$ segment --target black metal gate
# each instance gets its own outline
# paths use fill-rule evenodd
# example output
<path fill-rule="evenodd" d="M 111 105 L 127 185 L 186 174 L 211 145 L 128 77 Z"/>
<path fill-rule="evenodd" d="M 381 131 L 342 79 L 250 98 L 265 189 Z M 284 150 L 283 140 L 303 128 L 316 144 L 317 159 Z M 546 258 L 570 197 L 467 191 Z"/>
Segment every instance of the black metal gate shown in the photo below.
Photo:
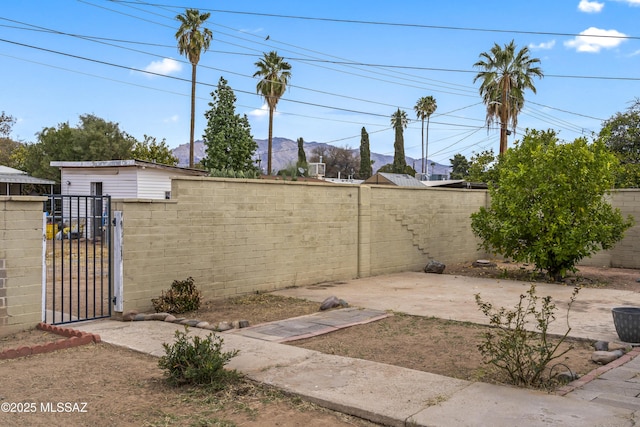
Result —
<path fill-rule="evenodd" d="M 49 195 L 45 207 L 45 220 L 46 237 L 44 240 L 43 259 L 43 317 L 45 322 L 51 324 L 68 323 L 111 316 L 112 285 L 111 270 L 111 226 L 112 220 L 110 196 Z"/>

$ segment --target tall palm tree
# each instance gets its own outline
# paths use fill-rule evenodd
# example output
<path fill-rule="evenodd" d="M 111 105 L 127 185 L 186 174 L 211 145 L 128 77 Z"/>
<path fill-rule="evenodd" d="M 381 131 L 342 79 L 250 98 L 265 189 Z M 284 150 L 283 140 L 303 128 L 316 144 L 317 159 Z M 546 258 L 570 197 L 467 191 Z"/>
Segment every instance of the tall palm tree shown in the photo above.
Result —
<path fill-rule="evenodd" d="M 264 97 L 269 109 L 268 148 L 268 157 L 267 174 L 271 176 L 272 166 L 272 149 L 273 127 L 273 115 L 279 100 L 284 93 L 291 76 L 291 65 L 278 55 L 276 51 L 272 51 L 263 55 L 263 57 L 255 63 L 257 70 L 253 76 L 262 78 L 256 85 L 257 93 Z"/>
<path fill-rule="evenodd" d="M 409 121 L 406 112 L 399 109 L 391 115 L 391 124 L 395 131 L 394 151 L 393 172 L 396 173 L 404 173 L 406 168 L 406 161 L 404 149 L 404 144 L 403 131 L 407 126 Z"/>
<path fill-rule="evenodd" d="M 421 171 L 424 175 L 428 154 L 428 140 L 429 120 L 431 115 L 435 112 L 437 108 L 437 104 L 435 99 L 431 95 L 426 97 L 421 97 L 417 102 L 414 108 L 416 112 L 418 119 L 420 119 L 422 123 L 422 160 Z M 426 151 L 426 155 L 425 152 L 424 123 L 426 117 L 427 121 L 427 128 Z"/>
<path fill-rule="evenodd" d="M 489 52 L 480 53 L 480 60 L 473 65 L 480 70 L 474 79 L 474 83 L 478 80 L 482 81 L 479 92 L 487 109 L 486 120 L 487 126 L 491 126 L 497 120 L 500 124 L 500 154 L 504 153 L 507 147 L 508 124 L 515 131 L 517 124 L 517 117 L 524 105 L 524 90 L 529 89 L 536 94 L 536 89 L 533 83 L 533 77 L 543 78 L 542 69 L 536 65 L 541 61 L 537 58 L 530 58 L 529 49 L 525 47 L 516 52 L 516 46 L 513 40 L 508 44 L 504 44 L 504 49 L 496 43 Z"/>
<path fill-rule="evenodd" d="M 192 66 L 191 108 L 190 133 L 190 156 L 189 165 L 192 169 L 194 165 L 194 139 L 195 117 L 196 70 L 202 52 L 208 50 L 211 41 L 213 37 L 211 30 L 205 28 L 201 28 L 205 21 L 210 17 L 210 13 L 206 13 L 200 14 L 199 10 L 195 9 L 186 9 L 185 14 L 176 16 L 176 20 L 180 21 L 180 26 L 175 35 L 179 53 L 187 57 Z"/>

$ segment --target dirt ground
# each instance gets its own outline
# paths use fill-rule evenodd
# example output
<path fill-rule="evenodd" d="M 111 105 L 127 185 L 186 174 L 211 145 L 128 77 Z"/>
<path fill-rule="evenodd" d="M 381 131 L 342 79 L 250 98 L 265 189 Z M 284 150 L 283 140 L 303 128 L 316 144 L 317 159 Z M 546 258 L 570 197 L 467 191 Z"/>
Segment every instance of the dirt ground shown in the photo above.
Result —
<path fill-rule="evenodd" d="M 194 389 L 172 389 L 164 384 L 155 358 L 101 344 L 0 362 L 3 378 L 0 403 L 36 403 L 36 413 L 0 413 L 0 425 L 46 425 L 57 424 L 162 426 L 195 425 L 233 426 L 249 425 L 307 426 L 373 425 L 364 421 L 328 411 L 265 387 L 246 382 L 224 393 L 212 396 Z M 394 313 L 391 317 L 372 323 L 353 327 L 290 344 L 328 353 L 371 360 L 473 381 L 502 382 L 504 377 L 483 363 L 477 348 L 485 326 Z M 248 320 L 251 325 L 318 312 L 318 303 L 264 294 L 253 294 L 238 298 L 205 302 L 200 310 L 186 316 L 210 322 Z M 640 291 L 640 270 L 582 267 L 577 275 L 570 276 L 565 283 Z M 445 273 L 481 277 L 515 278 L 529 280 L 540 279 L 530 266 L 498 262 L 494 268 L 479 268 L 466 264 L 447 266 Z M 556 362 L 555 370 L 584 374 L 597 367 L 589 360 L 593 349 L 590 342 L 570 342 L 574 348 Z M 57 335 L 31 330 L 0 339 L 0 350 L 60 339 Z M 87 403 L 86 413 L 59 413 L 43 412 L 51 402 Z"/>

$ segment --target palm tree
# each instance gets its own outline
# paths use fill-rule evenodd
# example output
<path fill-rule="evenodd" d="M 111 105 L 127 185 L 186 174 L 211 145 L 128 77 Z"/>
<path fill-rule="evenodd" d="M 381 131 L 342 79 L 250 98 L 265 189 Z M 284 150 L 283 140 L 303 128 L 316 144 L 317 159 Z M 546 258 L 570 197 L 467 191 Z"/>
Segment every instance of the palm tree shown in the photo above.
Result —
<path fill-rule="evenodd" d="M 422 125 L 422 160 L 421 171 L 424 175 L 428 154 L 428 138 L 429 120 L 431 115 L 435 112 L 437 108 L 437 104 L 435 99 L 431 95 L 426 97 L 421 97 L 417 102 L 414 108 L 416 112 L 418 119 L 421 119 Z M 425 117 L 427 120 L 427 128 L 426 151 L 426 155 L 425 152 L 424 125 Z"/>
<path fill-rule="evenodd" d="M 253 76 L 262 78 L 256 85 L 257 93 L 265 98 L 269 111 L 268 148 L 268 157 L 267 174 L 271 176 L 272 166 L 272 149 L 273 127 L 273 114 L 276 108 L 277 103 L 286 90 L 287 85 L 291 76 L 291 65 L 278 55 L 276 51 L 272 51 L 268 53 L 264 53 L 264 57 L 254 64 L 258 69 Z"/>
<path fill-rule="evenodd" d="M 543 78 L 543 72 L 536 64 L 540 63 L 540 59 L 529 57 L 529 48 L 525 47 L 516 53 L 516 46 L 513 40 L 508 44 L 504 44 L 504 49 L 496 43 L 489 52 L 480 53 L 480 60 L 473 65 L 480 70 L 474 79 L 474 83 L 478 80 L 482 81 L 479 92 L 487 109 L 486 122 L 488 127 L 496 121 L 500 122 L 500 154 L 505 153 L 507 146 L 508 124 L 515 131 L 517 124 L 517 117 L 524 105 L 524 90 L 529 89 L 536 94 L 536 89 L 532 81 L 533 77 Z"/>
<path fill-rule="evenodd" d="M 403 131 L 407 126 L 409 121 L 406 112 L 399 109 L 391 115 L 391 124 L 395 131 L 394 153 L 393 170 L 394 173 L 404 173 L 406 168 L 406 160 L 404 152 L 404 144 Z"/>
<path fill-rule="evenodd" d="M 191 108 L 190 133 L 190 154 L 189 167 L 194 167 L 194 139 L 195 117 L 196 68 L 202 52 L 208 50 L 211 41 L 213 37 L 211 30 L 204 28 L 200 28 L 210 16 L 210 12 L 201 14 L 198 9 L 186 9 L 185 14 L 175 16 L 181 25 L 175 35 L 178 43 L 178 50 L 181 55 L 186 55 L 192 66 Z"/>

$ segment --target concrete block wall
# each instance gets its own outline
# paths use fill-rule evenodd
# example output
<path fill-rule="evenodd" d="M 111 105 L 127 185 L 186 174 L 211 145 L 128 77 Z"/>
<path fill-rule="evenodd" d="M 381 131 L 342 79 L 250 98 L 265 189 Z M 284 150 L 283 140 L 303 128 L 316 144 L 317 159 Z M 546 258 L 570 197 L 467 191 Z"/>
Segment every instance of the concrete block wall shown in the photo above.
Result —
<path fill-rule="evenodd" d="M 471 230 L 469 216 L 487 203 L 487 195 L 486 191 L 446 189 L 423 189 L 374 186 L 371 191 L 370 213 L 371 217 L 370 234 L 370 276 L 405 271 L 420 271 L 431 258 L 446 263 L 466 262 L 486 255 L 478 250 L 478 242 Z"/>
<path fill-rule="evenodd" d="M 173 280 L 182 280 L 191 276 L 207 298 L 222 297 L 320 282 L 356 278 L 358 273 L 358 188 L 311 183 L 205 178 L 173 179 L 171 200 L 140 201 L 136 200 L 115 201 L 114 209 L 123 211 L 124 310 L 151 308 L 150 300 L 169 288 Z"/>
<path fill-rule="evenodd" d="M 0 201 L 0 336 L 33 327 L 41 320 L 42 310 L 41 296 L 42 292 L 42 277 L 43 207 L 44 197 L 14 196 L 1 196 Z"/>

